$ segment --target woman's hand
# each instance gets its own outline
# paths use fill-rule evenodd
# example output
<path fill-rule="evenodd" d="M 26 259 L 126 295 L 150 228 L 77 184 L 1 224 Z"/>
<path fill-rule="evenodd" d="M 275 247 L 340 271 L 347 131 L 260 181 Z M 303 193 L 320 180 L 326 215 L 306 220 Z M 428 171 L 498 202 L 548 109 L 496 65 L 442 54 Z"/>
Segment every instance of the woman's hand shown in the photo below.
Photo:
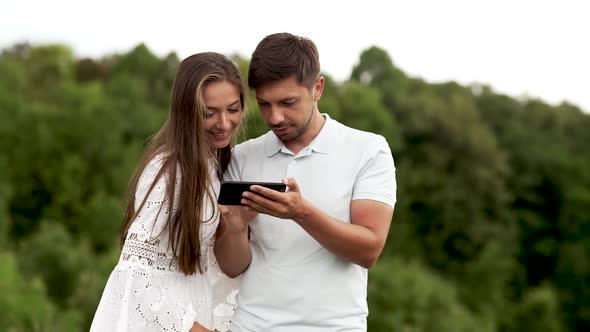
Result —
<path fill-rule="evenodd" d="M 192 327 L 189 332 L 215 332 L 212 330 L 210 330 L 206 328 L 197 322 L 194 322 L 193 326 Z"/>
<path fill-rule="evenodd" d="M 227 206 L 219 205 L 219 209 L 221 214 L 216 236 L 215 245 L 214 249 L 218 264 L 221 271 L 231 278 L 235 278 L 244 272 L 251 262 L 251 252 L 249 242 L 249 222 L 259 213 L 249 208 L 242 206 Z"/>
<path fill-rule="evenodd" d="M 232 233 L 236 233 L 247 232 L 249 222 L 257 216 L 258 212 L 246 206 L 231 206 L 219 205 L 219 209 L 221 214 L 220 221 L 220 226 L 223 230 L 223 233 L 227 232 Z"/>

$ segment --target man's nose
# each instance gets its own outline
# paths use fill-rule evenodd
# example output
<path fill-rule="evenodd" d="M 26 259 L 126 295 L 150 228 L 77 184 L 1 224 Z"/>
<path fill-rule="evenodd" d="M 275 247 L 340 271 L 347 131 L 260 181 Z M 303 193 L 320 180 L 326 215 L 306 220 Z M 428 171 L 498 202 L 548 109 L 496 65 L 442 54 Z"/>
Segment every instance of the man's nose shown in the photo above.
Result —
<path fill-rule="evenodd" d="M 278 107 L 274 106 L 270 106 L 270 115 L 269 120 L 271 125 L 277 125 L 283 122 L 284 121 L 284 117 L 283 113 Z"/>

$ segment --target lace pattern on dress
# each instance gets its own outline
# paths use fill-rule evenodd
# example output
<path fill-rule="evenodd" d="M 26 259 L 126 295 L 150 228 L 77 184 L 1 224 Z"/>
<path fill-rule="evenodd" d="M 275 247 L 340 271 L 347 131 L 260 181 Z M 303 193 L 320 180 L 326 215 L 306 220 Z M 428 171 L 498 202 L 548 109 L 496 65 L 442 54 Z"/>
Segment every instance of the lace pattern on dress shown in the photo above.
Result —
<path fill-rule="evenodd" d="M 148 165 L 140 178 L 136 195 L 136 210 L 147 196 L 146 202 L 131 225 L 118 263 L 108 281 L 90 331 L 115 331 L 119 332 L 142 331 L 189 331 L 195 320 L 209 328 L 214 328 L 219 331 L 228 331 L 230 320 L 236 307 L 235 297 L 239 281 L 225 276 L 218 267 L 213 251 L 215 234 L 219 220 L 219 215 L 214 202 L 206 202 L 205 211 L 214 211 L 212 221 L 201 223 L 201 265 L 203 274 L 198 273 L 187 276 L 180 272 L 177 261 L 169 244 L 167 225 L 168 213 L 177 213 L 177 200 L 171 210 L 165 193 L 166 187 L 166 177 L 160 178 L 150 193 L 147 192 L 161 165 L 161 161 L 156 159 Z M 220 184 L 213 180 L 213 191 L 217 192 Z M 176 198 L 179 194 L 179 186 L 176 186 Z M 180 183 L 180 176 L 177 176 L 176 183 Z"/>
<path fill-rule="evenodd" d="M 208 266 L 209 264 L 208 273 L 212 284 L 213 300 L 213 306 L 214 326 L 217 331 L 229 331 L 231 320 L 237 307 L 237 295 L 239 291 L 240 277 L 233 279 L 226 276 L 220 269 L 214 254 L 214 244 L 215 240 L 213 237 L 209 244 Z"/>
<path fill-rule="evenodd" d="M 186 276 L 179 273 L 155 270 L 146 266 L 134 264 L 121 264 L 113 272 L 107 284 L 109 291 L 104 294 L 96 317 L 103 317 L 101 321 L 93 322 L 93 331 L 189 331 L 196 318 L 203 324 L 207 326 L 212 326 L 212 322 L 206 319 L 212 316 L 212 305 L 210 298 L 208 280 L 200 275 Z M 114 321 L 117 326 L 112 326 Z"/>
<path fill-rule="evenodd" d="M 177 260 L 170 257 L 165 253 L 159 250 L 159 246 L 160 240 L 156 240 L 151 243 L 144 241 L 137 241 L 137 234 L 131 234 L 125 243 L 122 250 L 121 260 L 140 263 L 144 265 L 152 267 L 158 270 L 172 271 L 177 272 L 179 269 Z"/>

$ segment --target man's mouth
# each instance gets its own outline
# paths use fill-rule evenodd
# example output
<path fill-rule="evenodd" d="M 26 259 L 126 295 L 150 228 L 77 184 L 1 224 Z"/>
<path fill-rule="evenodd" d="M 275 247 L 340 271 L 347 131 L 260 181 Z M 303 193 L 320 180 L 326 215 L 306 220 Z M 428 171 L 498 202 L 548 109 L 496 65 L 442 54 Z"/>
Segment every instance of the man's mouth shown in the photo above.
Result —
<path fill-rule="evenodd" d="M 286 126 L 282 127 L 277 127 L 273 128 L 273 132 L 274 131 L 277 133 L 281 134 L 285 132 L 289 129 L 289 126 Z"/>

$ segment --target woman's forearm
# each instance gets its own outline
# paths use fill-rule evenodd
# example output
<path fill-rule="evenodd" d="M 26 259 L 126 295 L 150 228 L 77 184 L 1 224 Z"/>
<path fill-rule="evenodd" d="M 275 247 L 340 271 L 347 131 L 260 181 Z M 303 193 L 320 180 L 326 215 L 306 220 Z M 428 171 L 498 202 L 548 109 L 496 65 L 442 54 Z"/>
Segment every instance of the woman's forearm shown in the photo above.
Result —
<path fill-rule="evenodd" d="M 240 231 L 228 231 L 222 221 L 219 227 L 214 249 L 218 264 L 221 270 L 230 278 L 235 278 L 244 272 L 249 266 L 251 259 L 251 252 L 248 237 L 248 227 Z"/>

